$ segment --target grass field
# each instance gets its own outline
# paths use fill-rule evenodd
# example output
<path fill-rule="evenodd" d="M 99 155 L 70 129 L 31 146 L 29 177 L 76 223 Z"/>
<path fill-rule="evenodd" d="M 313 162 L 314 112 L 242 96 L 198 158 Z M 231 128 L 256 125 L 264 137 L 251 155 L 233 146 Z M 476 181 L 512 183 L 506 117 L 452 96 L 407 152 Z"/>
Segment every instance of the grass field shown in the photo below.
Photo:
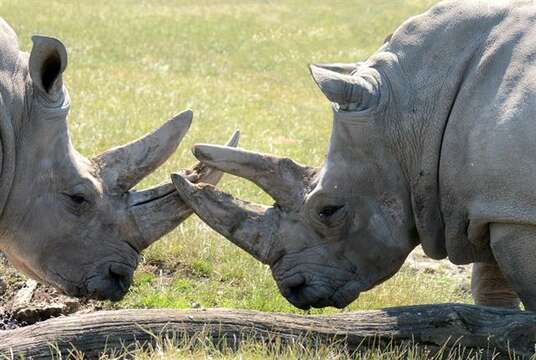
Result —
<path fill-rule="evenodd" d="M 330 107 L 308 76 L 307 64 L 317 62 L 348 62 L 366 59 L 405 18 L 423 11 L 436 1 L 429 0 L 344 0 L 326 1 L 152 0 L 82 1 L 0 0 L 1 15 L 16 29 L 23 49 L 30 50 L 30 35 L 40 33 L 55 36 L 63 40 L 69 51 L 69 66 L 65 75 L 72 101 L 70 127 L 74 145 L 87 156 L 138 137 L 184 108 L 192 108 L 195 114 L 192 128 L 175 156 L 141 185 L 151 185 L 167 179 L 170 172 L 191 165 L 194 160 L 188 149 L 195 142 L 223 143 L 236 127 L 242 130 L 241 147 L 293 157 L 298 162 L 321 165 L 326 149 L 331 124 Z M 147 250 L 131 291 L 123 301 L 105 306 L 151 308 L 225 307 L 301 313 L 280 296 L 267 268 L 230 244 L 193 217 L 173 232 Z M 370 309 L 407 304 L 471 301 L 468 293 L 460 290 L 457 282 L 439 273 L 427 274 L 415 273 L 406 268 L 383 285 L 365 294 L 345 310 L 328 309 L 311 311 L 317 313 Z M 226 177 L 222 182 L 223 188 L 243 198 L 267 203 L 271 200 L 257 188 L 236 178 Z M 174 352 L 172 357 L 209 357 L 202 348 Z M 263 350 L 251 345 L 249 356 L 262 358 Z M 239 357 L 245 354 L 212 354 L 217 357 Z M 317 358 L 326 358 L 326 353 L 319 352 Z"/>

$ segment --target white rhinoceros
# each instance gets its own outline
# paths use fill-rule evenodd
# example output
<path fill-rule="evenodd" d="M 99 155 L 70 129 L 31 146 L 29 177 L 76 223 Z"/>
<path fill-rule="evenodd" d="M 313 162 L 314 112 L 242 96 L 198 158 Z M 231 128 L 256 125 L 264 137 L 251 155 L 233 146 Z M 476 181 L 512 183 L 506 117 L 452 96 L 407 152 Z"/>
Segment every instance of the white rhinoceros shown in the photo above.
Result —
<path fill-rule="evenodd" d="M 281 158 L 217 146 L 201 145 L 195 147 L 195 155 L 206 164 L 253 181 L 277 201 L 273 207 L 256 206 L 234 199 L 210 186 L 194 185 L 178 175 L 172 177 L 182 198 L 211 227 L 264 263 L 269 264 L 281 292 L 291 303 L 300 308 L 347 305 L 362 292 L 375 286 L 396 273 L 414 247 L 421 244 L 426 254 L 435 259 L 448 258 L 455 264 L 473 263 L 473 296 L 478 305 L 517 306 L 520 298 L 527 309 L 536 310 L 536 4 L 532 1 L 463 1 L 442 2 L 427 12 L 403 23 L 379 50 L 363 63 L 310 66 L 312 76 L 333 106 L 334 119 L 327 159 L 318 171 Z"/>
<path fill-rule="evenodd" d="M 7 23 L 0 18 L 0 248 L 17 268 L 36 279 L 54 286 L 69 295 L 119 300 L 128 289 L 141 250 L 171 230 L 193 212 L 180 200 L 171 182 L 142 192 L 129 190 L 165 161 L 175 150 L 190 126 L 192 115 L 191 111 L 185 111 L 167 122 L 157 130 L 138 140 L 121 147 L 114 148 L 90 160 L 83 157 L 71 145 L 66 120 L 69 109 L 69 98 L 62 81 L 62 74 L 67 65 L 67 54 L 64 45 L 56 39 L 40 36 L 33 37 L 33 47 L 29 55 L 19 51 L 17 37 Z M 222 173 L 199 165 L 190 174 L 190 179 L 217 182 Z M 238 140 L 237 132 L 229 142 L 233 147 Z"/>

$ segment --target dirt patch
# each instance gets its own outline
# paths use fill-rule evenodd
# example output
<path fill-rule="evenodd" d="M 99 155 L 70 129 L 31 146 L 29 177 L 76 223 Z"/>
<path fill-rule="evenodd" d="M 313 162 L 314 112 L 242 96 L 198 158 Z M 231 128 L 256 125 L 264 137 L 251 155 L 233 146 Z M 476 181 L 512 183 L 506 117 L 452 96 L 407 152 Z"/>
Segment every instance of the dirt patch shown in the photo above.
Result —
<path fill-rule="evenodd" d="M 0 330 L 6 330 L 33 324 L 50 318 L 69 315 L 75 313 L 80 313 L 96 311 L 113 307 L 109 302 L 73 298 L 64 295 L 53 287 L 40 284 L 24 276 L 10 265 L 4 255 L 0 252 Z M 179 264 L 172 268 L 168 266 L 163 262 L 152 262 L 141 265 L 139 270 L 151 273 L 163 280 L 163 286 L 167 286 L 177 272 L 187 275 L 192 272 L 185 267 Z"/>
<path fill-rule="evenodd" d="M 10 265 L 4 256 L 0 253 L 0 330 L 12 329 L 22 326 L 28 325 L 54 317 L 71 314 L 77 312 L 89 312 L 102 309 L 104 303 L 97 301 L 91 301 L 72 298 L 64 295 L 50 286 L 45 286 L 27 278 L 21 274 Z"/>

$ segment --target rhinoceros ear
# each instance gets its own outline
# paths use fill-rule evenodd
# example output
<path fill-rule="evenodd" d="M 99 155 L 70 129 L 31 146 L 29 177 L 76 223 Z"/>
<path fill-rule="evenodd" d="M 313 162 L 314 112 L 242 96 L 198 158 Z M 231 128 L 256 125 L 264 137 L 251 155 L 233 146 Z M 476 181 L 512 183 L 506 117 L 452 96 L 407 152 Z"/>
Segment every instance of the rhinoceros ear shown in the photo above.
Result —
<path fill-rule="evenodd" d="M 365 77 L 355 74 L 350 74 L 344 71 L 339 72 L 334 70 L 338 67 L 322 65 L 312 65 L 309 66 L 311 75 L 325 96 L 331 101 L 339 105 L 340 110 L 362 111 L 373 107 L 377 105 L 379 101 L 379 91 L 376 83 Z"/>
<path fill-rule="evenodd" d="M 67 66 L 67 52 L 65 47 L 62 42 L 54 38 L 36 35 L 32 37 L 33 46 L 31 52 L 29 60 L 29 72 L 35 89 L 48 97 L 52 101 L 57 101 L 61 95 L 63 83 L 62 80 L 62 74 Z"/>
<path fill-rule="evenodd" d="M 309 66 L 313 66 L 328 70 L 342 74 L 350 74 L 356 70 L 360 64 L 361 63 L 331 63 L 329 64 L 317 64 L 311 65 Z"/>

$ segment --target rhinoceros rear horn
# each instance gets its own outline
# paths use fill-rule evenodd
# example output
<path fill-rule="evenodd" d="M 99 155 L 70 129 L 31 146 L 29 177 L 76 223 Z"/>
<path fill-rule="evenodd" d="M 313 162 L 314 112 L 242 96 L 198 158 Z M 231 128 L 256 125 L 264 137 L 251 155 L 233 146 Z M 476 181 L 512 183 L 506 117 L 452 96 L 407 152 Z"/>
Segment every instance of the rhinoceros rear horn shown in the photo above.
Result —
<path fill-rule="evenodd" d="M 35 89 L 40 92 L 53 102 L 61 100 L 62 88 L 63 84 L 62 79 L 62 74 L 65 70 L 67 66 L 67 52 L 65 47 L 61 41 L 57 39 L 49 37 L 36 35 L 32 37 L 33 46 L 29 58 L 29 72 Z"/>
<path fill-rule="evenodd" d="M 193 115 L 191 110 L 187 110 L 177 115 L 169 120 L 156 130 L 135 141 L 119 147 L 113 148 L 99 155 L 93 159 L 100 169 L 100 175 L 106 185 L 117 192 L 126 192 L 166 161 L 173 153 L 190 127 Z"/>
<path fill-rule="evenodd" d="M 135 221 L 142 237 L 137 245 L 140 250 L 144 249 L 170 231 L 192 214 L 192 209 L 178 195 L 173 184 L 167 183 L 152 188 L 141 191 L 130 191 L 128 196 L 130 212 L 134 215 Z M 222 176 L 222 172 L 213 168 L 208 167 L 206 164 L 198 163 L 190 170 L 186 170 L 188 181 L 213 184 L 216 185 Z M 240 133 L 236 130 L 227 144 L 229 146 L 237 146 L 239 141 Z"/>
<path fill-rule="evenodd" d="M 253 182 L 270 195 L 283 208 L 292 209 L 302 203 L 316 173 L 316 169 L 300 165 L 289 159 L 247 151 L 235 148 L 223 146 L 201 144 L 194 146 L 193 153 L 202 163 L 228 173 L 245 178 Z"/>
<path fill-rule="evenodd" d="M 338 104 L 341 110 L 362 111 L 373 107 L 379 103 L 379 92 L 377 84 L 373 79 L 356 74 L 349 74 L 344 66 L 340 72 L 333 70 L 339 70 L 335 65 L 331 66 L 321 65 L 309 65 L 311 75 L 325 96 L 332 102 Z"/>

